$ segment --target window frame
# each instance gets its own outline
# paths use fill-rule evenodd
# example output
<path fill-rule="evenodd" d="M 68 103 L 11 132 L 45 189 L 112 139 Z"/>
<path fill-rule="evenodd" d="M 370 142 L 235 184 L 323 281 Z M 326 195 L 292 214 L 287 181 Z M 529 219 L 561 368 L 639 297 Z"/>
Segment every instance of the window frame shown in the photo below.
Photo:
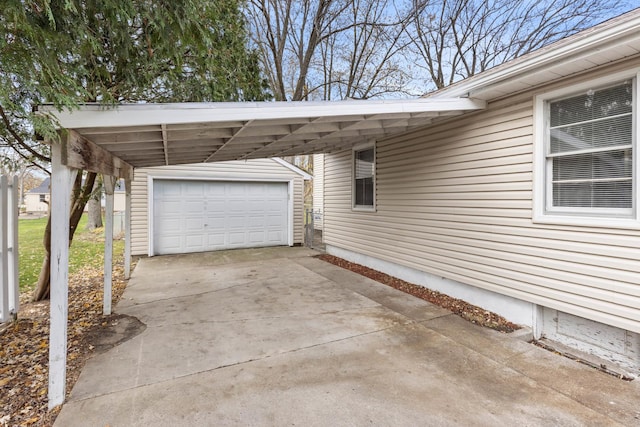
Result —
<path fill-rule="evenodd" d="M 598 227 L 627 228 L 640 228 L 640 219 L 638 205 L 640 201 L 640 192 L 638 186 L 640 174 L 639 156 L 640 146 L 638 139 L 638 126 L 640 115 L 640 86 L 639 82 L 640 72 L 637 68 L 616 73 L 603 77 L 593 79 L 540 94 L 534 96 L 534 130 L 533 187 L 533 212 L 532 219 L 534 223 L 541 223 Z M 553 168 L 547 157 L 549 146 L 549 127 L 550 123 L 549 110 L 550 103 L 584 93 L 586 90 L 604 88 L 633 79 L 632 132 L 632 208 L 596 208 L 564 207 L 553 206 L 552 179 Z"/>
<path fill-rule="evenodd" d="M 352 211 L 365 212 L 375 212 L 377 199 L 376 195 L 377 153 L 375 142 L 369 142 L 364 144 L 360 144 L 352 147 L 351 164 L 351 207 Z M 356 153 L 359 152 L 368 150 L 373 149 L 373 171 L 372 182 L 373 192 L 372 197 L 373 201 L 373 205 L 356 205 Z"/>

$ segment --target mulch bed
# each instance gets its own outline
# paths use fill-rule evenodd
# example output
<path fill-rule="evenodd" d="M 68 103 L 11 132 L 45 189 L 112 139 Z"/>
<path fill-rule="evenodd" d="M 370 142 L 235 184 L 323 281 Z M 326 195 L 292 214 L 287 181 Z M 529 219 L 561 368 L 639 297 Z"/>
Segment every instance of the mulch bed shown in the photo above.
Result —
<path fill-rule="evenodd" d="M 373 269 L 330 255 L 323 254 L 317 256 L 317 258 L 359 274 L 401 291 L 422 299 L 440 307 L 444 308 L 473 323 L 505 333 L 509 333 L 521 328 L 520 326 L 508 321 L 504 317 L 463 301 L 415 284 L 410 283 Z"/>
<path fill-rule="evenodd" d="M 21 304 L 18 320 L 8 325 L 0 334 L 0 426 L 52 426 L 60 408 L 49 411 L 48 405 L 49 309 L 49 301 Z M 87 267 L 69 277 L 69 312 L 66 392 L 68 396 L 86 361 L 95 351 L 94 346 L 88 337 L 93 336 L 101 329 L 109 327 L 115 315 L 107 316 L 102 315 L 103 285 L 103 268 Z M 126 286 L 124 278 L 122 261 L 114 265 L 113 278 L 113 306 L 119 300 Z M 29 295 L 23 295 L 20 300 L 27 299 Z"/>

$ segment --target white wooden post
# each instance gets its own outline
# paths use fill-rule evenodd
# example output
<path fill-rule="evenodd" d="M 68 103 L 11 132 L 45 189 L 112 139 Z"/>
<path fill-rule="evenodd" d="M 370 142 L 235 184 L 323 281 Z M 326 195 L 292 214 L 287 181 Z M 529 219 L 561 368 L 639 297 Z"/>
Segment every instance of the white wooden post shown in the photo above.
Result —
<path fill-rule="evenodd" d="M 50 208 L 51 212 L 51 243 L 50 300 L 50 331 L 49 354 L 49 379 L 48 402 L 49 410 L 62 404 L 65 398 L 67 341 L 68 303 L 68 272 L 69 250 L 69 222 L 70 202 L 72 185 L 77 171 L 62 164 L 62 144 L 54 143 L 51 146 L 51 167 L 52 167 Z"/>
<path fill-rule="evenodd" d="M 0 291 L 0 321 L 4 322 L 9 319 L 9 304 L 10 300 L 9 293 L 9 275 L 8 238 L 8 216 L 9 210 L 7 209 L 8 205 L 8 181 L 6 175 L 0 176 L 0 279 L 2 288 Z"/>
<path fill-rule="evenodd" d="M 124 260 L 124 279 L 130 279 L 131 261 L 131 179 L 125 179 L 125 237 Z"/>
<path fill-rule="evenodd" d="M 114 193 L 116 178 L 111 176 L 103 176 L 106 197 L 105 212 L 105 220 L 104 271 L 104 287 L 103 310 L 103 314 L 107 315 L 111 314 L 112 308 L 112 281 L 113 259 L 113 228 L 114 220 L 113 216 L 114 206 Z"/>
<path fill-rule="evenodd" d="M 10 312 L 16 317 L 19 310 L 19 271 L 18 262 L 19 258 L 18 245 L 18 228 L 19 206 L 19 181 L 17 176 L 14 176 L 10 183 L 11 190 L 8 202 L 8 209 L 7 213 L 9 221 L 8 234 L 9 232 L 9 250 L 8 255 L 9 277 L 9 304 Z"/>

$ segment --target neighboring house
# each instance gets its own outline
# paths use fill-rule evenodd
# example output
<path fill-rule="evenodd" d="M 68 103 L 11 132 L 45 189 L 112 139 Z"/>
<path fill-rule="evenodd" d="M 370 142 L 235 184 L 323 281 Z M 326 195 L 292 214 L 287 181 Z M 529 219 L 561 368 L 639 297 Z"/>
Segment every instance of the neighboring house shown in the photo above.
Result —
<path fill-rule="evenodd" d="M 24 198 L 25 210 L 30 213 L 44 212 L 48 212 L 49 208 L 50 192 L 50 179 L 46 177 L 40 184 L 40 185 L 30 190 L 26 193 Z"/>
<path fill-rule="evenodd" d="M 213 250 L 301 244 L 303 237 L 303 194 L 304 181 L 312 177 L 308 174 L 280 158 L 191 164 L 136 169 L 132 186 L 132 255 L 154 255 L 209 251 Z"/>
<path fill-rule="evenodd" d="M 534 328 L 534 333 L 612 360 L 638 376 L 640 372 L 640 127 L 640 50 L 636 39 L 629 43 L 629 34 L 637 34 L 640 11 L 635 11 L 431 94 L 427 98 L 469 97 L 487 101 L 487 109 L 437 121 L 416 131 L 324 155 L 324 164 L 315 171 L 324 170 L 324 237 L 329 253 L 465 300 L 501 314 L 514 322 Z M 614 48 L 594 49 L 590 45 L 609 41 Z"/>
<path fill-rule="evenodd" d="M 27 212 L 47 212 L 49 208 L 50 192 L 50 178 L 46 178 L 39 186 L 29 191 L 25 196 L 25 208 Z M 125 209 L 125 199 L 124 182 L 121 180 L 117 182 L 114 193 L 114 212 L 123 212 Z M 102 206 L 104 207 L 104 194 L 103 196 Z M 85 207 L 85 211 L 87 211 L 87 207 Z"/>

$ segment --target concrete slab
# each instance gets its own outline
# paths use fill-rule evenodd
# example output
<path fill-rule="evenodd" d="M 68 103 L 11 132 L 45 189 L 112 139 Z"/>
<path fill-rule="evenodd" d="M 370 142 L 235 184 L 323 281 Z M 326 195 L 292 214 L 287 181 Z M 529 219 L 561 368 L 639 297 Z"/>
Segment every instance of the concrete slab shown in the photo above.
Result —
<path fill-rule="evenodd" d="M 279 248 L 275 250 L 239 251 L 141 259 L 116 311 L 139 319 L 147 328 L 137 336 L 89 360 L 56 422 L 56 426 L 296 425 L 331 426 L 372 424 L 402 426 L 429 425 L 640 425 L 638 382 L 622 381 L 509 336 L 472 325 L 443 310 L 358 275 L 309 257 L 315 253 L 301 248 Z"/>

